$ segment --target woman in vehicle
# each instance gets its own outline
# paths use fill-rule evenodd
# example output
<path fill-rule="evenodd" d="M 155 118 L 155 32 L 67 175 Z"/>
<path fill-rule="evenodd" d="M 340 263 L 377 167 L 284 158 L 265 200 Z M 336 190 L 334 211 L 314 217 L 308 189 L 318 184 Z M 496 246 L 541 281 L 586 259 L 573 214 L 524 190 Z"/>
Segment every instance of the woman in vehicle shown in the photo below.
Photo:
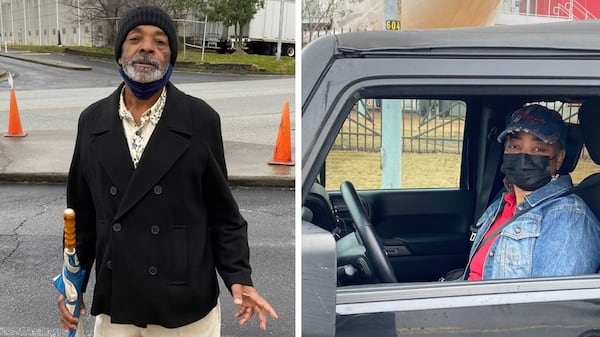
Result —
<path fill-rule="evenodd" d="M 504 181 L 508 191 L 490 205 L 478 221 L 479 230 L 474 240 L 464 278 L 470 280 L 541 277 L 590 274 L 600 270 L 600 223 L 582 199 L 568 192 L 573 185 L 570 175 L 559 175 L 558 171 L 564 159 L 567 128 L 559 113 L 540 105 L 535 104 L 522 107 L 513 113 L 505 129 L 498 137 L 498 141 L 504 144 L 504 156 L 501 170 L 505 175 Z"/>

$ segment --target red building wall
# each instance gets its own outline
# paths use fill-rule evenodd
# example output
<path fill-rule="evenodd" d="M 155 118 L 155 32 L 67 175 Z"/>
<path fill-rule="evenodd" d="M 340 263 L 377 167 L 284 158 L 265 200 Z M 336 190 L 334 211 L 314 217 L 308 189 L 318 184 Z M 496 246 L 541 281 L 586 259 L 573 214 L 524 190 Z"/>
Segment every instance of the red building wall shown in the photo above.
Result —
<path fill-rule="evenodd" d="M 531 13 L 534 14 L 548 16 L 555 16 L 567 18 L 570 18 L 570 14 L 571 2 L 573 5 L 573 19 L 578 20 L 594 19 L 599 18 L 600 20 L 600 1 L 596 0 L 530 0 L 530 10 L 535 9 L 535 13 Z M 521 0 L 520 6 L 522 10 L 526 6 L 527 0 Z"/>

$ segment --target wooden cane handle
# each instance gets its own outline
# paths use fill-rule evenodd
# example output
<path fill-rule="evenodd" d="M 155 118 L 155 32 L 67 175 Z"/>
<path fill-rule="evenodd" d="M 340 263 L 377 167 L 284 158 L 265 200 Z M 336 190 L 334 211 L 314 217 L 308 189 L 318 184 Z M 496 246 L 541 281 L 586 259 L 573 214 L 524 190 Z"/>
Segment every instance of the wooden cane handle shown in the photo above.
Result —
<path fill-rule="evenodd" d="M 75 213 L 73 209 L 68 208 L 63 212 L 64 224 L 64 240 L 65 248 L 70 249 L 74 249 L 76 245 L 75 219 Z"/>

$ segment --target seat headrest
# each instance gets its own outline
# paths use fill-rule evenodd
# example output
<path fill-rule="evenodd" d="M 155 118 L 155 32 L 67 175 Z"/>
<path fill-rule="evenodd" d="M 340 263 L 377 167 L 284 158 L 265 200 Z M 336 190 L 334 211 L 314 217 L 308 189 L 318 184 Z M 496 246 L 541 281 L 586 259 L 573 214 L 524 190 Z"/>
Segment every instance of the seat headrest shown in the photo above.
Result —
<path fill-rule="evenodd" d="M 598 130 L 598 125 L 600 125 L 600 98 L 592 98 L 583 102 L 578 113 L 583 139 L 591 158 L 595 163 L 600 165 L 600 133 Z"/>
<path fill-rule="evenodd" d="M 330 209 L 333 209 L 333 206 L 329 197 L 329 195 L 326 190 L 324 186 L 316 182 L 311 186 L 310 194 L 311 193 L 316 194 L 321 196 L 327 203 Z"/>
<path fill-rule="evenodd" d="M 306 207 L 302 207 L 301 213 L 301 217 L 303 221 L 312 222 L 313 220 L 314 214 L 310 208 Z"/>
<path fill-rule="evenodd" d="M 575 168 L 580 157 L 584 142 L 581 130 L 581 125 L 569 123 L 566 123 L 567 127 L 567 137 L 565 146 L 565 150 L 566 154 L 562 164 L 558 172 L 562 175 L 571 173 Z"/>

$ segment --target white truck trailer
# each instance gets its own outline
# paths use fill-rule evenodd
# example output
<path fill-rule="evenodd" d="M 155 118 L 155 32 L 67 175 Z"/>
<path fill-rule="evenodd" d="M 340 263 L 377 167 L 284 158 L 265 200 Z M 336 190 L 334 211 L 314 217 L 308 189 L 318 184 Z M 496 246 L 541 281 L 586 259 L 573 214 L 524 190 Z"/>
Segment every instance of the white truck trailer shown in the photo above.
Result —
<path fill-rule="evenodd" d="M 244 47 L 247 52 L 271 55 L 275 55 L 277 51 L 277 45 L 279 37 L 280 21 L 280 16 L 283 20 L 282 29 L 282 44 L 281 55 L 291 56 L 295 56 L 295 1 L 291 0 L 266 0 L 262 9 L 258 10 L 253 19 L 249 24 L 247 32 L 244 32 Z M 283 3 L 283 12 L 280 10 Z"/>
<path fill-rule="evenodd" d="M 279 36 L 280 17 L 283 15 L 282 30 L 282 44 L 281 55 L 290 56 L 295 56 L 295 0 L 264 0 L 264 7 L 258 10 L 251 22 L 243 27 L 242 33 L 244 46 L 244 50 L 249 53 L 272 55 L 276 55 Z M 236 47 L 235 27 L 224 27 L 222 23 L 216 22 L 209 22 L 206 26 L 206 30 L 205 47 L 218 50 L 217 51 L 222 53 L 235 51 Z M 280 11 L 283 3 L 283 13 Z"/>

